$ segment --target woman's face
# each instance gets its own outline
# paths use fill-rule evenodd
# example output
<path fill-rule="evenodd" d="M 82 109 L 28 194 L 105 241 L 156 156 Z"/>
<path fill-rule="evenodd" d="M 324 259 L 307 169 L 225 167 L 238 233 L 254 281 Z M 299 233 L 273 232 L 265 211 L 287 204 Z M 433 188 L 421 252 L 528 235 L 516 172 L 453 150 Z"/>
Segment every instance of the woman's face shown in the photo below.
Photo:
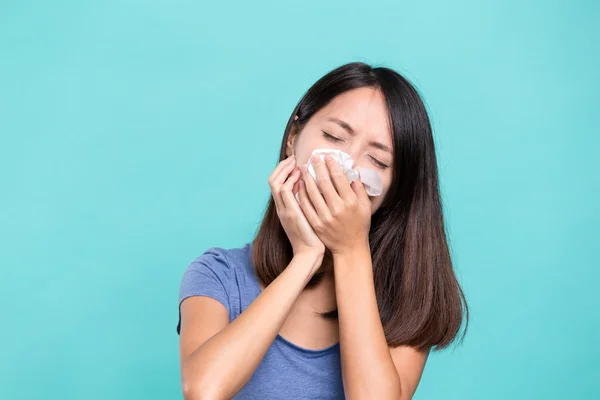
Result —
<path fill-rule="evenodd" d="M 295 154 L 298 166 L 308 162 L 309 157 L 313 150 L 320 148 L 338 149 L 347 153 L 353 158 L 355 165 L 373 170 L 379 173 L 383 182 L 383 193 L 379 196 L 370 197 L 373 213 L 379 208 L 391 185 L 393 165 L 392 139 L 386 102 L 382 94 L 377 88 L 365 87 L 347 91 L 336 97 L 328 104 L 312 116 L 300 133 L 292 132 L 289 136 L 286 148 L 286 155 Z"/>

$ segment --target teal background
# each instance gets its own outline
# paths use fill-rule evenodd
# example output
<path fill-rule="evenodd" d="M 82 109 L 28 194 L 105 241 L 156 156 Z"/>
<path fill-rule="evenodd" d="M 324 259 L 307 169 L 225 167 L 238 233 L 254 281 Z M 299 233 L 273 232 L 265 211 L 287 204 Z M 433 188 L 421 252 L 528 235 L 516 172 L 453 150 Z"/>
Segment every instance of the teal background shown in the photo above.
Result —
<path fill-rule="evenodd" d="M 329 70 L 347 61 L 365 61 L 398 69 L 418 86 L 430 110 L 435 132 L 448 227 L 456 268 L 472 309 L 471 326 L 462 346 L 430 356 L 415 399 L 600 399 L 599 225 L 600 221 L 600 3 L 593 1 L 387 1 L 219 2 L 122 0 L 97 2 L 67 1 L 3 1 L 0 5 L 0 310 L 0 399 L 180 399 L 177 324 L 178 281 L 189 262 L 209 246 L 236 247 L 252 238 L 269 195 L 267 177 L 275 165 L 284 125 L 298 99 L 313 82 Z"/>

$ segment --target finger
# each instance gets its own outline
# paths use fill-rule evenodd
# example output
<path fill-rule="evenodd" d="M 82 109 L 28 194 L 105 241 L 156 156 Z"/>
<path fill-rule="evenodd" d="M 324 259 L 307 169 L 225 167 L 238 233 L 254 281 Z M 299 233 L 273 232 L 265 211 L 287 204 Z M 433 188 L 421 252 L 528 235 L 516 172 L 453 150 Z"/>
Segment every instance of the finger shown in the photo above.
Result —
<path fill-rule="evenodd" d="M 280 210 L 284 209 L 285 207 L 281 200 L 280 189 L 283 184 L 295 166 L 294 156 L 290 156 L 289 158 L 283 161 L 278 165 L 269 178 L 268 182 L 271 189 L 272 195 L 277 209 Z"/>
<path fill-rule="evenodd" d="M 335 204 L 339 203 L 341 199 L 338 194 L 333 184 L 329 175 L 329 170 L 327 166 L 317 154 L 311 158 L 313 166 L 316 172 L 317 179 L 316 180 L 318 186 L 326 202 L 330 207 Z M 326 158 L 332 158 L 328 156 L 330 155 L 325 155 Z"/>
<path fill-rule="evenodd" d="M 281 188 L 280 193 L 281 199 L 283 204 L 286 209 L 290 207 L 294 208 L 298 208 L 298 204 L 293 195 L 292 191 L 294 187 L 298 181 L 301 175 L 300 170 L 296 169 L 289 177 Z"/>
<path fill-rule="evenodd" d="M 286 192 L 290 192 L 299 179 L 301 175 L 300 169 L 295 168 L 293 172 L 289 175 L 285 182 L 281 185 L 278 191 L 277 191 L 281 206 L 284 211 L 289 205 L 284 196 Z"/>
<path fill-rule="evenodd" d="M 331 179 L 338 194 L 340 198 L 345 200 L 351 198 L 354 194 L 346 176 L 343 171 L 340 165 L 336 162 L 334 158 L 326 154 L 325 159 L 325 163 L 328 168 L 330 173 Z"/>
<path fill-rule="evenodd" d="M 285 167 L 294 157 L 295 156 L 291 155 L 290 156 L 283 160 L 281 160 L 271 174 L 269 178 L 271 178 L 277 175 L 281 169 Z"/>
<path fill-rule="evenodd" d="M 330 218 L 330 212 L 328 207 L 323 197 L 320 193 L 316 182 L 312 176 L 308 171 L 307 165 L 306 164 L 301 167 L 302 173 L 303 183 L 304 183 L 309 199 L 321 218 L 324 219 Z"/>
<path fill-rule="evenodd" d="M 317 212 L 313 206 L 309 198 L 307 191 L 306 186 L 303 180 L 299 180 L 299 190 L 298 194 L 299 198 L 299 203 L 302 210 L 308 221 L 313 229 L 321 225 L 321 221 L 319 217 Z"/>
<path fill-rule="evenodd" d="M 360 178 L 352 182 L 351 188 L 360 201 L 365 202 L 370 202 L 370 199 L 365 187 L 363 183 L 360 179 Z M 360 168 L 359 170 L 359 177 L 360 175 Z"/>
<path fill-rule="evenodd" d="M 293 155 L 280 162 L 272 173 L 269 177 L 269 183 L 278 186 L 282 185 L 287 178 L 289 174 L 295 166 L 295 158 Z"/>

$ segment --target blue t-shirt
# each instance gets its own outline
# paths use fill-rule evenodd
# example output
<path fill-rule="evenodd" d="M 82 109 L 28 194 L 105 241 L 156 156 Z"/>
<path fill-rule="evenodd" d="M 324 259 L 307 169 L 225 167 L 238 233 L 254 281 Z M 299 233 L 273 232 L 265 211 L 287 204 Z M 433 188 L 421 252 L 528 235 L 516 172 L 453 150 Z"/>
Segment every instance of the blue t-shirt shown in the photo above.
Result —
<path fill-rule="evenodd" d="M 316 350 L 306 349 L 296 345 L 277 335 L 252 377 L 234 399 L 252 400 L 289 399 L 344 399 L 341 371 L 340 348 L 338 343 L 324 349 Z M 223 304 L 229 312 L 230 322 L 239 316 L 262 291 L 252 263 L 252 242 L 243 247 L 231 249 L 211 248 L 192 262 L 185 271 L 180 287 L 179 304 L 185 299 L 191 296 L 205 296 L 213 298 Z M 180 320 L 176 328 L 179 334 Z"/>

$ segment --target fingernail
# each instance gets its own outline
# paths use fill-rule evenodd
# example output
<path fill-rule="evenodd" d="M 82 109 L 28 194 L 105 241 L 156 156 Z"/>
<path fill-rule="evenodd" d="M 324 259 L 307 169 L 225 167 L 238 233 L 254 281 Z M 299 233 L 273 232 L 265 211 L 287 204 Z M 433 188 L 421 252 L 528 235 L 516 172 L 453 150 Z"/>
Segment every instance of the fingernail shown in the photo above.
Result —
<path fill-rule="evenodd" d="M 333 159 L 333 157 L 331 155 L 327 154 L 323 157 L 326 158 L 324 159 L 328 161 Z"/>
<path fill-rule="evenodd" d="M 320 157 L 317 155 L 313 155 L 311 158 L 313 162 L 317 162 L 320 161 Z"/>

